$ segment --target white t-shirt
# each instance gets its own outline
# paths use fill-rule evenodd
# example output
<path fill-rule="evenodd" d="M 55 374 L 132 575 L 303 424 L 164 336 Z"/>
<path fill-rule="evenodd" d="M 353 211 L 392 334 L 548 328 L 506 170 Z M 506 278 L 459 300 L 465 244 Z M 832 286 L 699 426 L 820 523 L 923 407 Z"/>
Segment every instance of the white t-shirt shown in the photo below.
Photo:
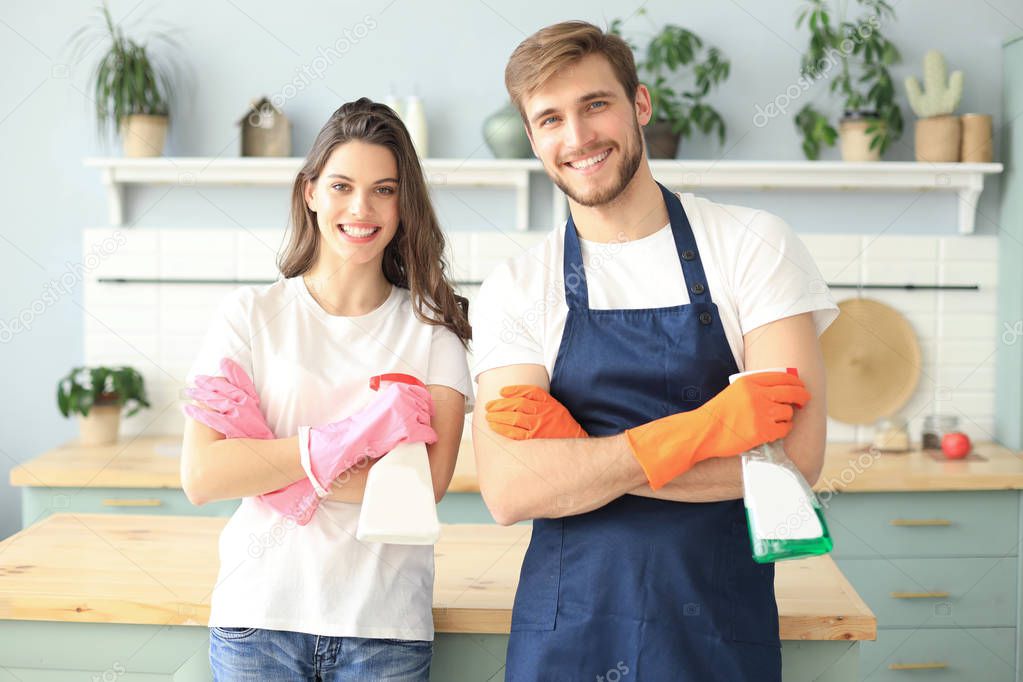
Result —
<path fill-rule="evenodd" d="M 743 371 L 744 334 L 769 322 L 812 311 L 818 335 L 838 316 L 838 309 L 824 280 L 804 244 L 784 221 L 770 213 L 745 207 L 720 204 L 688 193 L 679 195 L 690 222 L 702 262 L 711 298 L 718 308 L 728 342 L 739 370 Z M 550 378 L 561 342 L 568 310 L 564 284 L 564 241 L 566 225 L 562 225 L 538 244 L 497 267 L 484 282 L 470 309 L 473 332 L 473 375 L 476 380 L 483 371 L 516 364 L 543 364 Z M 670 224 L 643 239 L 602 243 L 579 239 L 591 309 L 659 308 L 688 304 L 690 300 Z"/>
<path fill-rule="evenodd" d="M 426 324 L 414 317 L 409 291 L 394 286 L 384 304 L 366 315 L 351 317 L 331 316 L 314 300 L 300 276 L 266 285 L 242 287 L 224 299 L 186 380 L 191 385 L 196 374 L 218 375 L 220 358 L 231 357 L 251 376 L 269 427 L 279 439 L 297 435 L 300 426 L 319 426 L 348 417 L 376 397 L 367 381 L 374 375 L 395 372 L 410 374 L 430 385 L 446 385 L 464 394 L 470 410 L 473 398 L 464 349 L 455 334 L 445 327 Z M 432 600 L 434 577 L 433 547 L 364 543 L 355 539 L 361 505 L 323 499 L 311 522 L 302 527 L 253 497 L 246 497 L 226 525 L 219 539 L 220 570 L 211 601 L 210 626 L 266 628 L 322 635 L 431 640 L 433 636 Z"/>

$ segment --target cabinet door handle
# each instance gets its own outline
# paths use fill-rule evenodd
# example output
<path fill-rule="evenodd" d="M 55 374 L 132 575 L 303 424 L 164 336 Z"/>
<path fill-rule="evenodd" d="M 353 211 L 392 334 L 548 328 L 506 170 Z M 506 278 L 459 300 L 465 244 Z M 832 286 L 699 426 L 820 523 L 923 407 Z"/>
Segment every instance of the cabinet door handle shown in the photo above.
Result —
<path fill-rule="evenodd" d="M 950 592 L 938 591 L 932 592 L 891 592 L 890 597 L 898 599 L 913 599 L 936 598 L 949 598 Z"/>
<path fill-rule="evenodd" d="M 889 664 L 888 668 L 891 670 L 935 670 L 948 668 L 948 664 L 944 662 L 926 662 L 924 663 L 913 663 L 899 664 L 897 663 Z"/>
<path fill-rule="evenodd" d="M 891 526 L 915 527 L 942 526 L 951 526 L 951 521 L 947 519 L 893 519 L 889 522 Z"/>
<path fill-rule="evenodd" d="M 162 505 L 162 500 L 154 498 L 132 499 L 110 498 L 102 499 L 102 505 L 106 507 L 156 507 Z"/>

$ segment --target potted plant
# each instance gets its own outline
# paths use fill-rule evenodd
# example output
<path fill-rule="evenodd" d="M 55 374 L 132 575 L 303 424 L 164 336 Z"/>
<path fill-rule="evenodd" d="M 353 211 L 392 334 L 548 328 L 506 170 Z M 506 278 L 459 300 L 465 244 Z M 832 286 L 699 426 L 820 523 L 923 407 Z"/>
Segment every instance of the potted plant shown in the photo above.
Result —
<path fill-rule="evenodd" d="M 126 416 L 132 416 L 142 409 L 150 407 L 146 394 L 143 377 L 133 368 L 124 366 L 114 368 L 98 366 L 94 367 L 76 367 L 58 382 L 57 399 L 59 408 L 64 417 L 69 417 L 73 414 L 79 415 L 80 443 L 84 445 L 102 445 L 117 442 L 121 409 L 127 406 Z"/>
<path fill-rule="evenodd" d="M 162 154 L 169 124 L 169 100 L 173 95 L 172 83 L 167 69 L 160 68 L 153 57 L 151 47 L 127 37 L 122 26 L 116 25 L 105 2 L 100 8 L 102 27 L 89 26 L 81 28 L 73 37 L 76 54 L 84 54 L 93 40 L 109 41 L 109 46 L 97 64 L 93 75 L 94 103 L 100 135 L 105 139 L 111 128 L 120 134 L 126 157 L 154 157 Z M 176 47 L 175 41 L 165 32 L 155 32 L 152 38 Z"/>
<path fill-rule="evenodd" d="M 801 76 L 811 81 L 830 76 L 830 92 L 843 96 L 844 112 L 837 132 L 831 125 L 827 116 L 808 104 L 797 112 L 794 121 L 803 139 L 802 148 L 807 159 L 818 159 L 822 145 L 831 147 L 840 136 L 842 157 L 845 161 L 876 161 L 903 132 L 903 119 L 901 109 L 895 101 L 895 92 L 888 68 L 901 60 L 897 47 L 880 33 L 881 20 L 894 18 L 894 11 L 885 0 L 857 0 L 867 11 L 853 21 L 837 15 L 827 0 L 809 0 L 797 19 L 797 29 L 805 22 L 810 30 L 809 45 L 801 60 Z"/>
<path fill-rule="evenodd" d="M 960 156 L 961 124 L 959 117 L 952 115 L 961 100 L 964 82 L 963 72 L 957 71 L 948 76 L 946 61 L 941 53 L 931 49 L 924 56 L 924 82 L 923 89 L 915 77 L 909 75 L 904 81 L 910 105 L 918 117 L 915 126 L 915 156 L 917 161 L 936 162 L 957 162 Z"/>
<path fill-rule="evenodd" d="M 731 64 L 719 49 L 711 46 L 704 51 L 703 41 L 694 33 L 677 25 L 668 24 L 652 37 L 647 46 L 645 58 L 636 60 L 641 80 L 651 92 L 652 118 L 645 128 L 644 134 L 650 158 L 675 158 L 680 141 L 690 136 L 697 130 L 705 134 L 717 133 L 720 143 L 724 142 L 727 126 L 718 111 L 704 101 L 711 89 L 727 79 Z M 693 83 L 689 88 L 679 85 L 683 67 L 690 67 Z M 613 34 L 621 36 L 622 19 L 614 19 L 608 30 Z M 636 46 L 627 40 L 635 53 Z M 637 13 L 646 14 L 642 9 Z"/>

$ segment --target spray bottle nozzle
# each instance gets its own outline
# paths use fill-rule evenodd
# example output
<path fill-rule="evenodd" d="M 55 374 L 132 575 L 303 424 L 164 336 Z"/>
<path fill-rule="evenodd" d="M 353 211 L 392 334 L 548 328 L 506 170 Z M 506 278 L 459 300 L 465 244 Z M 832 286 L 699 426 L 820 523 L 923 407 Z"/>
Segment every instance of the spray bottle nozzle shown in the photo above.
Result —
<path fill-rule="evenodd" d="M 369 383 L 370 388 L 375 391 L 379 389 L 381 382 L 395 382 L 416 385 L 425 388 L 425 384 L 419 379 L 412 375 L 401 373 L 386 373 L 380 375 L 374 376 L 370 378 Z"/>

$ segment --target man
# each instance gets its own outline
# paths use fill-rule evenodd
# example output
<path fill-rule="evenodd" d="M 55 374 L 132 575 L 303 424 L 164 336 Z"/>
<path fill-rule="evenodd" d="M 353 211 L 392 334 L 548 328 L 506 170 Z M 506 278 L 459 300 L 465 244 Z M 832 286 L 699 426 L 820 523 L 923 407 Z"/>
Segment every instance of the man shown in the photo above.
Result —
<path fill-rule="evenodd" d="M 791 458 L 811 483 L 819 477 L 825 440 L 824 370 L 817 336 L 833 321 L 838 311 L 805 247 L 781 219 L 763 212 L 668 192 L 650 175 L 641 129 L 651 117 L 650 94 L 638 81 L 631 51 L 623 41 L 581 21 L 545 27 L 518 46 L 506 67 L 506 86 L 521 115 L 536 155 L 570 202 L 571 218 L 542 243 L 497 268 L 484 283 L 473 307 L 474 355 L 478 394 L 473 434 L 481 494 L 496 520 L 504 525 L 533 518 L 533 529 L 515 600 L 507 662 L 508 680 L 585 680 L 623 678 L 651 681 L 780 680 L 781 668 L 773 565 L 752 562 L 742 501 L 740 452 L 781 437 Z M 795 366 L 800 378 L 779 371 L 750 375 L 729 385 L 729 375 L 744 370 Z"/>

